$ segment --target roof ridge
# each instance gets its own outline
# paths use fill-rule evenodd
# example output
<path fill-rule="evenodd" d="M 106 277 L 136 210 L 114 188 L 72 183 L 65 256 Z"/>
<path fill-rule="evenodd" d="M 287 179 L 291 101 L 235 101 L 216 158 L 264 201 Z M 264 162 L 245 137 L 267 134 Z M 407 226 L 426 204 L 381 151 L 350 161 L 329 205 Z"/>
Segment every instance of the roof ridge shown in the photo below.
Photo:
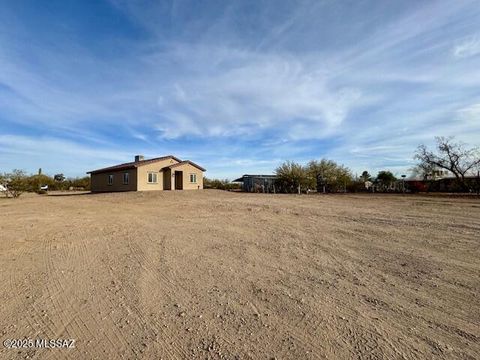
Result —
<path fill-rule="evenodd" d="M 198 168 L 199 169 L 203 171 L 205 171 L 207 170 L 194 162 L 190 160 L 183 160 L 176 164 L 173 164 L 168 166 L 166 166 L 170 168 L 175 167 L 182 164 L 188 163 L 193 166 Z"/>
<path fill-rule="evenodd" d="M 153 162 L 162 160 L 170 158 L 172 158 L 179 162 L 182 162 L 182 160 L 178 158 L 173 155 L 165 155 L 167 156 L 163 156 L 150 159 L 144 159 L 144 160 L 128 162 L 115 165 L 90 171 L 87 172 L 87 174 L 101 173 L 113 170 L 119 170 L 133 168 L 145 165 Z"/>

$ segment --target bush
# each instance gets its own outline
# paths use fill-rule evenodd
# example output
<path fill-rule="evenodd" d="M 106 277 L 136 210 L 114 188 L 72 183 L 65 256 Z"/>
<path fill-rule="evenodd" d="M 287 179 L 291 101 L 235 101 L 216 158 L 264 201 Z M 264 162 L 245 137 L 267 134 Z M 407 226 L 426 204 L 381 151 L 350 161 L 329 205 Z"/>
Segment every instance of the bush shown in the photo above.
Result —
<path fill-rule="evenodd" d="M 7 173 L 3 175 L 3 180 L 6 184 L 7 190 L 5 193 L 6 197 L 10 196 L 14 198 L 18 198 L 23 192 L 29 191 L 30 185 L 27 174 L 22 170 L 15 169 L 11 173 Z"/>
<path fill-rule="evenodd" d="M 76 190 L 90 190 L 90 179 L 89 175 L 81 178 L 72 178 L 66 179 L 68 180 L 63 183 L 67 183 L 68 187 L 65 189 L 69 189 L 72 188 Z"/>
<path fill-rule="evenodd" d="M 241 188 L 240 184 L 235 183 L 231 183 L 228 179 L 219 180 L 221 179 L 212 179 L 204 178 L 203 180 L 204 188 L 206 189 L 210 189 L 231 190 L 237 190 Z"/>
<path fill-rule="evenodd" d="M 46 190 L 41 190 L 42 186 L 48 185 L 48 190 L 67 190 L 71 189 L 80 190 L 90 190 L 90 177 L 86 176 L 81 178 L 70 178 L 66 180 L 60 181 L 62 179 L 56 174 L 57 180 L 53 177 L 39 173 L 39 174 L 29 176 L 25 171 L 19 170 L 14 170 L 10 173 L 0 174 L 0 184 L 4 185 L 8 190 L 4 193 L 8 197 L 10 196 L 15 198 L 20 196 L 24 192 L 35 192 L 39 194 L 45 194 Z"/>
<path fill-rule="evenodd" d="M 33 175 L 27 178 L 28 186 L 28 191 L 34 192 L 38 192 L 40 191 L 40 187 L 43 186 L 48 185 L 49 189 L 53 189 L 52 188 L 55 184 L 54 180 L 50 177 L 46 175 L 40 174 L 36 175 Z"/>

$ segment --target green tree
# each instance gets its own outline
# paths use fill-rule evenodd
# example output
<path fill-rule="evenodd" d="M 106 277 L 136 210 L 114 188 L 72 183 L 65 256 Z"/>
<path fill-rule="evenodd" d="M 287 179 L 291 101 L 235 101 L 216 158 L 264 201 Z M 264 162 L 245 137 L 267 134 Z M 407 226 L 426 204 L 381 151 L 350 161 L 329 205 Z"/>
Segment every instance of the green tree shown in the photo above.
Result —
<path fill-rule="evenodd" d="M 56 174 L 54 175 L 54 179 L 55 181 L 60 183 L 64 181 L 65 181 L 66 178 L 65 177 L 63 173 L 59 173 L 61 174 Z"/>
<path fill-rule="evenodd" d="M 319 161 L 313 160 L 309 162 L 306 169 L 308 176 L 309 182 L 312 188 L 317 188 L 317 191 L 323 191 L 323 189 L 330 191 L 339 191 L 343 190 L 352 183 L 353 177 L 350 170 L 346 167 L 331 160 L 322 159 Z"/>
<path fill-rule="evenodd" d="M 277 186 L 280 192 L 294 193 L 299 192 L 303 190 L 308 188 L 311 183 L 306 168 L 299 164 L 295 162 L 291 161 L 287 161 L 282 164 L 276 169 L 277 182 Z"/>
<path fill-rule="evenodd" d="M 394 183 L 395 183 L 396 179 L 396 178 L 392 172 L 388 171 L 380 171 L 377 176 L 376 180 L 377 184 L 380 188 L 380 189 L 385 191 L 391 188 Z"/>
<path fill-rule="evenodd" d="M 364 170 L 366 171 L 363 171 L 361 177 L 360 175 L 360 180 L 364 182 L 369 181 L 371 180 L 371 176 L 368 172 L 368 171 Z"/>

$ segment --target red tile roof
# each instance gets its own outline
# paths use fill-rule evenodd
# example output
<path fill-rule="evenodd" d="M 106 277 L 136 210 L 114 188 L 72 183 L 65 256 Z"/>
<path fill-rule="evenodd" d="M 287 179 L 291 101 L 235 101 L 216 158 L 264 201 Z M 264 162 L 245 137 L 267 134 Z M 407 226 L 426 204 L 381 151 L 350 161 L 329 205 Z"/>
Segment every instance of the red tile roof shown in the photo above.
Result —
<path fill-rule="evenodd" d="M 145 165 L 157 162 L 158 161 L 166 160 L 171 158 L 179 162 L 183 162 L 180 159 L 172 155 L 168 155 L 168 156 L 159 157 L 151 159 L 131 162 L 121 164 L 100 169 L 94 170 L 87 172 L 87 174 L 94 174 L 107 172 L 114 171 L 124 170 L 134 168 Z"/>

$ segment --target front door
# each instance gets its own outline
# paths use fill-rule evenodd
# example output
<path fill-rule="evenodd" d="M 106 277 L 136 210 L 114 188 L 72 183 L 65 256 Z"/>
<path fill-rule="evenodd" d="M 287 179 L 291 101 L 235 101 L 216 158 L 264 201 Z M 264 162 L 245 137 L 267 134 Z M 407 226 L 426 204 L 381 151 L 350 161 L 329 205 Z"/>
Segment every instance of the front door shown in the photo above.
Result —
<path fill-rule="evenodd" d="M 175 171 L 175 190 L 183 190 L 183 171 Z"/>

